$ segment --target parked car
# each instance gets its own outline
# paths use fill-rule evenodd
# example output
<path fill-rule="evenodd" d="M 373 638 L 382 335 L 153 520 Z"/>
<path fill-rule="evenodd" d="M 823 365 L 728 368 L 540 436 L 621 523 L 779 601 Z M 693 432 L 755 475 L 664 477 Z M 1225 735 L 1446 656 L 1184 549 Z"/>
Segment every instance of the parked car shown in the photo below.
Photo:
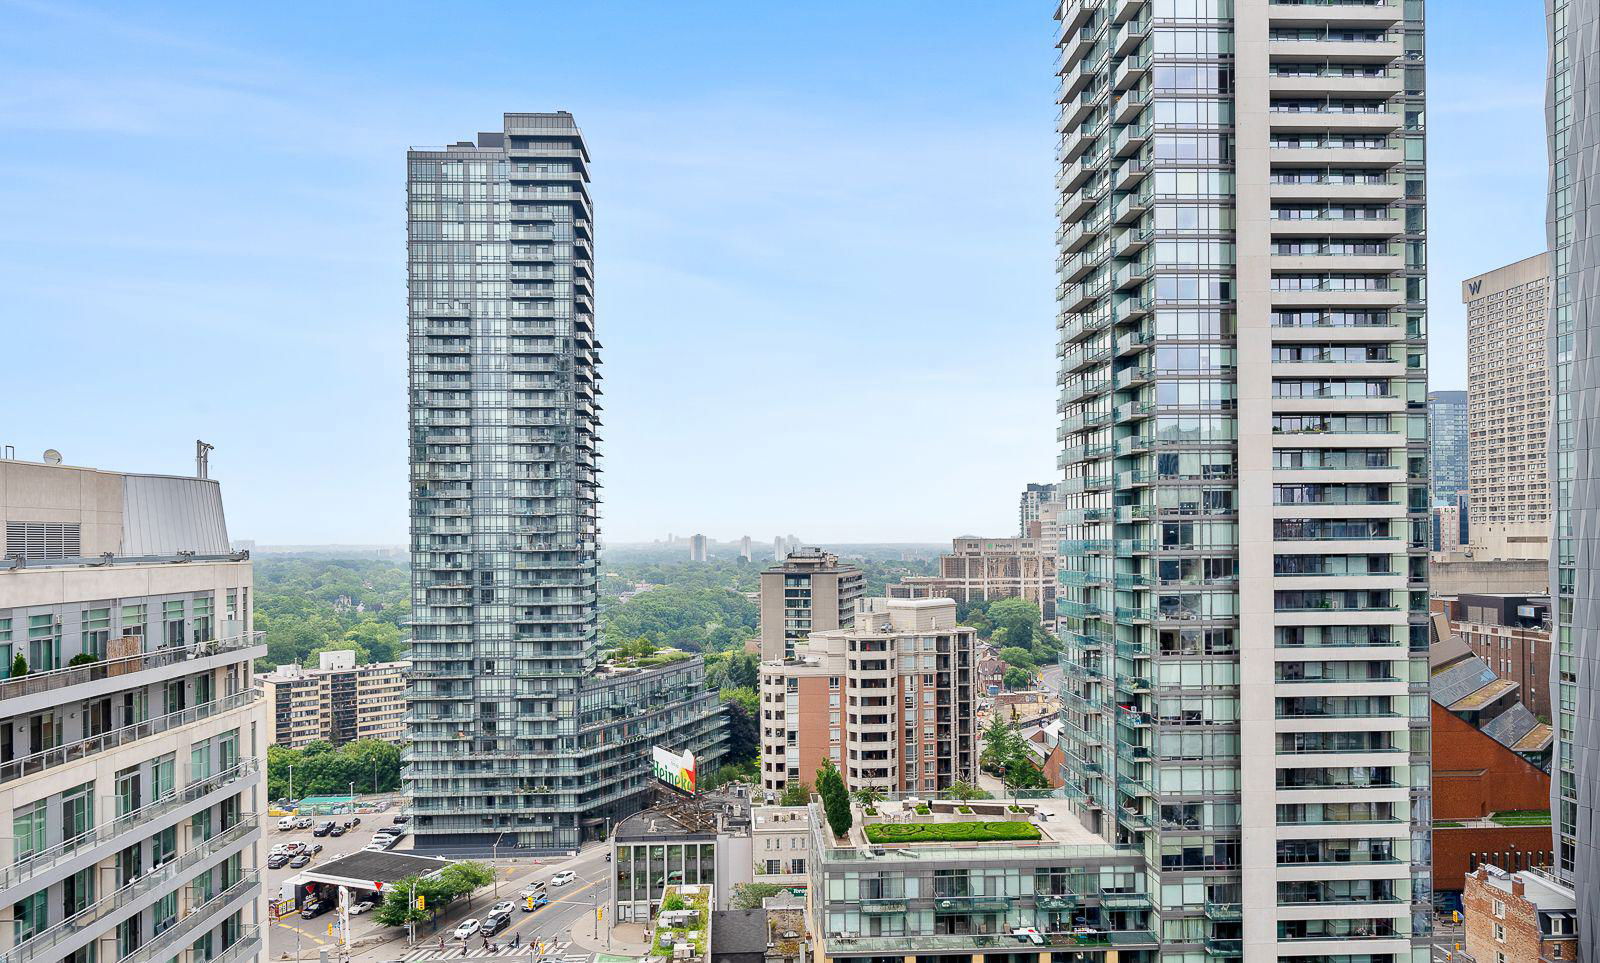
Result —
<path fill-rule="evenodd" d="M 567 870 L 556 873 L 552 876 L 549 883 L 553 887 L 561 887 L 573 882 L 576 877 L 574 871 Z"/>
<path fill-rule="evenodd" d="M 333 901 L 314 897 L 304 904 L 300 914 L 302 919 L 312 919 L 333 908 Z"/>
<path fill-rule="evenodd" d="M 324 820 L 316 825 L 316 827 L 313 831 L 313 835 L 317 837 L 327 837 L 337 825 L 331 820 Z"/>
<path fill-rule="evenodd" d="M 285 851 L 292 856 L 296 856 L 305 852 L 308 848 L 307 844 L 302 841 L 293 841 L 285 845 Z"/>
<path fill-rule="evenodd" d="M 373 909 L 375 905 L 375 901 L 368 899 L 364 899 L 354 904 L 349 911 L 351 915 L 358 915 L 363 914 Z"/>
<path fill-rule="evenodd" d="M 278 829 L 281 831 L 290 831 L 296 828 L 297 824 L 295 817 L 289 816 L 283 816 L 278 821 Z"/>
<path fill-rule="evenodd" d="M 344 835 L 347 831 L 346 827 L 339 825 L 335 825 L 329 830 L 329 835 L 336 838 Z"/>
<path fill-rule="evenodd" d="M 274 870 L 281 868 L 291 860 L 288 854 L 279 852 L 269 855 L 267 862 L 267 867 Z"/>
<path fill-rule="evenodd" d="M 479 935 L 486 937 L 493 936 L 508 926 L 509 916 L 491 914 L 482 919 Z"/>
<path fill-rule="evenodd" d="M 464 941 L 478 934 L 482 927 L 481 921 L 470 918 L 463 921 L 453 932 L 453 937 Z"/>
<path fill-rule="evenodd" d="M 347 822 L 347 826 L 351 826 L 352 827 L 361 825 L 361 819 L 359 816 L 355 816 Z"/>
<path fill-rule="evenodd" d="M 289 866 L 296 869 L 306 867 L 311 861 L 311 856 L 306 853 L 302 853 L 293 857 L 289 862 Z"/>
<path fill-rule="evenodd" d="M 323 849 L 323 845 L 319 843 L 311 845 L 310 850 L 311 854 L 315 855 L 320 853 Z"/>
<path fill-rule="evenodd" d="M 397 825 L 402 825 L 409 822 L 411 818 L 410 815 L 402 812 L 403 813 L 397 813 L 393 818 L 393 823 Z"/>
<path fill-rule="evenodd" d="M 307 829 L 312 828 L 315 822 L 310 816 L 301 816 L 296 818 L 295 826 L 299 829 Z"/>

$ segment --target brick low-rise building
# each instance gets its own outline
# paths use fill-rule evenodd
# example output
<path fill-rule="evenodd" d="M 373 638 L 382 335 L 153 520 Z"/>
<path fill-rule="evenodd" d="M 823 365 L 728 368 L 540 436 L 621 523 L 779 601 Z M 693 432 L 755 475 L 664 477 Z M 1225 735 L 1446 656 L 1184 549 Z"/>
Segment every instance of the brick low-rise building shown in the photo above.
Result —
<path fill-rule="evenodd" d="M 1452 634 L 1459 636 L 1475 654 L 1481 657 L 1500 678 L 1518 683 L 1521 701 L 1540 719 L 1547 722 L 1551 719 L 1549 685 L 1551 662 L 1550 601 L 1547 595 L 1507 594 L 1460 594 L 1453 600 L 1441 600 L 1450 619 Z"/>
<path fill-rule="evenodd" d="M 977 738 L 975 730 L 975 629 L 956 624 L 956 604 L 948 599 L 909 600 L 876 598 L 862 601 L 851 628 L 812 633 L 788 659 L 764 661 L 761 666 L 761 764 L 763 789 L 779 793 L 792 781 L 813 782 L 818 767 L 831 758 L 849 787 L 874 786 L 882 790 L 931 791 L 974 776 Z"/>
<path fill-rule="evenodd" d="M 1576 932 L 1576 903 L 1573 890 L 1540 871 L 1509 872 L 1496 866 L 1484 865 L 1468 876 L 1464 892 L 1465 950 L 1478 963 L 1560 963 L 1579 959 Z"/>

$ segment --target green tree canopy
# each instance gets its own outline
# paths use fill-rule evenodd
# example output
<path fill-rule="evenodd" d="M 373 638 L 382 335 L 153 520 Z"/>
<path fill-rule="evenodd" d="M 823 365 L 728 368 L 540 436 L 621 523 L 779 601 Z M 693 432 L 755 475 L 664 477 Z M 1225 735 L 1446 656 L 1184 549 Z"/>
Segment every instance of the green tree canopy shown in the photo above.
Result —
<path fill-rule="evenodd" d="M 779 805 L 787 807 L 804 806 L 809 803 L 812 791 L 811 787 L 803 781 L 794 781 L 787 784 L 779 800 Z"/>

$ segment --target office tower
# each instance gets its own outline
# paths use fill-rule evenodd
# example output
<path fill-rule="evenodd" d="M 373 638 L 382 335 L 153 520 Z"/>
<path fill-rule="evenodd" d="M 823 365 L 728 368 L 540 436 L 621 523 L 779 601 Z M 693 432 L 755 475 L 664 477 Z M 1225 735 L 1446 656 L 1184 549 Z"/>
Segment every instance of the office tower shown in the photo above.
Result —
<path fill-rule="evenodd" d="M 271 744 L 297 749 L 319 740 L 338 746 L 356 739 L 378 739 L 397 743 L 406 740 L 406 672 L 411 666 L 409 660 L 356 665 L 354 649 L 320 652 L 317 668 L 288 664 L 259 676 L 271 722 L 267 737 Z"/>
<path fill-rule="evenodd" d="M 752 560 L 752 542 L 750 536 L 747 535 L 740 538 L 740 558 L 747 562 Z"/>
<path fill-rule="evenodd" d="M 1462 297 L 1467 310 L 1468 411 L 1468 485 L 1471 508 L 1471 542 L 1480 558 L 1542 558 L 1548 556 L 1551 521 L 1547 461 L 1550 374 L 1547 322 L 1549 294 L 1549 257 L 1542 253 L 1463 282 Z"/>
<path fill-rule="evenodd" d="M 759 582 L 761 659 L 780 660 L 793 654 L 795 643 L 805 639 L 811 632 L 846 627 L 852 624 L 857 600 L 864 594 L 865 576 L 859 568 L 839 562 L 838 557 L 815 548 L 789 553 L 782 562 L 763 571 Z"/>
<path fill-rule="evenodd" d="M 696 751 L 709 772 L 722 752 L 723 722 L 714 694 L 703 693 L 703 665 L 697 657 L 641 671 L 604 664 L 596 628 L 599 387 L 587 149 L 570 113 L 506 113 L 503 130 L 445 147 L 412 149 L 408 154 L 411 496 L 413 608 L 412 687 L 405 778 L 413 801 L 415 844 L 419 849 L 572 848 L 640 805 L 650 786 L 650 746 Z"/>
<path fill-rule="evenodd" d="M 705 535 L 701 534 L 696 534 L 691 536 L 690 541 L 690 561 L 703 562 L 707 561 L 707 539 Z"/>
<path fill-rule="evenodd" d="M 850 789 L 871 786 L 889 792 L 937 791 L 956 781 L 976 779 L 975 688 L 975 629 L 956 624 L 956 603 L 947 599 L 896 600 L 864 599 L 850 627 L 810 633 L 789 658 L 766 660 L 760 665 L 762 710 L 761 770 L 763 788 L 778 793 L 797 780 L 812 785 L 817 768 L 831 759 Z"/>
<path fill-rule="evenodd" d="M 786 553 L 791 554 L 800 551 L 801 547 L 799 539 L 795 535 L 791 534 L 786 537 Z"/>
<path fill-rule="evenodd" d="M 261 764 L 269 732 L 251 666 L 267 649 L 252 630 L 251 561 L 230 549 L 219 484 L 211 479 L 127 474 L 63 466 L 55 459 L 47 465 L 0 459 L 0 515 L 5 516 L 0 573 L 0 812 L 9 813 L 10 829 L 0 841 L 0 901 L 10 924 L 0 928 L 0 958 L 10 961 L 161 963 L 173 959 L 253 961 L 264 958 L 268 919 L 260 882 L 262 821 L 268 805 Z"/>
<path fill-rule="evenodd" d="M 1146 849 L 1163 958 L 1359 958 L 1369 963 L 1410 960 L 1431 915 L 1428 896 L 1427 491 L 1422 4 L 1084 1 L 1060 4 L 1060 374 L 1066 526 L 1058 607 L 1066 641 L 1063 728 L 1070 751 L 1067 782 L 1091 828 Z"/>
<path fill-rule="evenodd" d="M 1555 619 L 1551 687 L 1557 737 L 1551 794 L 1556 876 L 1576 889 L 1579 959 L 1600 959 L 1600 844 L 1594 832 L 1600 796 L 1600 724 L 1597 720 L 1595 662 L 1600 656 L 1600 603 L 1596 583 L 1600 565 L 1600 546 L 1592 536 L 1600 513 L 1600 438 L 1595 437 L 1597 391 L 1600 387 L 1600 319 L 1591 310 L 1600 287 L 1600 264 L 1595 254 L 1600 235 L 1591 216 L 1586 172 L 1600 149 L 1599 105 L 1582 64 L 1594 62 L 1600 26 L 1600 3 L 1595 0 L 1548 0 L 1551 55 L 1546 107 L 1551 169 L 1547 222 L 1551 286 L 1548 349 L 1553 371 L 1553 424 L 1549 452 L 1554 520 L 1549 579 Z"/>
<path fill-rule="evenodd" d="M 773 560 L 777 562 L 783 562 L 787 555 L 787 548 L 784 539 L 780 536 L 775 536 L 773 543 Z"/>
<path fill-rule="evenodd" d="M 898 583 L 887 585 L 885 591 L 889 598 L 947 598 L 963 603 L 992 601 L 1005 598 L 1022 598 L 1039 606 L 1043 620 L 1048 624 L 1055 619 L 1058 588 L 1057 542 L 1040 537 L 1022 538 L 981 538 L 968 536 L 952 539 L 952 551 L 940 556 L 940 574 L 936 576 L 905 576 Z M 1042 511 L 1055 528 L 1054 506 L 1046 501 Z M 1035 519 L 1031 524 L 1036 530 L 1042 526 L 1042 519 Z"/>
<path fill-rule="evenodd" d="M 1051 484 L 1028 483 L 1019 498 L 1019 523 L 1018 536 L 1022 538 L 1035 538 L 1040 537 L 1035 525 L 1040 521 L 1042 506 L 1055 502 L 1060 498 L 1057 485 Z"/>
<path fill-rule="evenodd" d="M 1431 495 L 1430 503 L 1434 505 L 1453 504 L 1456 494 L 1467 491 L 1468 439 L 1468 414 L 1467 391 L 1432 391 L 1428 395 L 1430 439 L 1429 456 Z"/>

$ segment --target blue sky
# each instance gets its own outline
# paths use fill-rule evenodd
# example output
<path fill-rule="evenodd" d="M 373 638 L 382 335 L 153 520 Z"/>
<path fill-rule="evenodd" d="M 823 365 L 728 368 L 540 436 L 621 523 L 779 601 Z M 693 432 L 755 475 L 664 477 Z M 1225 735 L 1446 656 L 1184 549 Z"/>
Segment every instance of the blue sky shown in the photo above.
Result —
<path fill-rule="evenodd" d="M 1023 482 L 1055 478 L 1052 20 L 1048 2 L 589 3 L 102 4 L 0 0 L 0 198 L 9 228 L 0 239 L 7 414 L 0 437 L 26 458 L 55 446 L 73 463 L 132 470 L 189 471 L 194 437 L 214 442 L 233 534 L 270 543 L 403 542 L 405 537 L 404 149 L 497 129 L 503 110 L 570 109 L 594 154 L 599 312 L 605 362 L 605 537 L 620 542 L 702 530 L 717 539 L 794 532 L 811 541 L 942 540 L 961 533 L 1009 534 Z M 1543 5 L 1535 0 L 1436 1 L 1429 26 L 1433 386 L 1465 386 L 1460 280 L 1544 247 Z"/>

